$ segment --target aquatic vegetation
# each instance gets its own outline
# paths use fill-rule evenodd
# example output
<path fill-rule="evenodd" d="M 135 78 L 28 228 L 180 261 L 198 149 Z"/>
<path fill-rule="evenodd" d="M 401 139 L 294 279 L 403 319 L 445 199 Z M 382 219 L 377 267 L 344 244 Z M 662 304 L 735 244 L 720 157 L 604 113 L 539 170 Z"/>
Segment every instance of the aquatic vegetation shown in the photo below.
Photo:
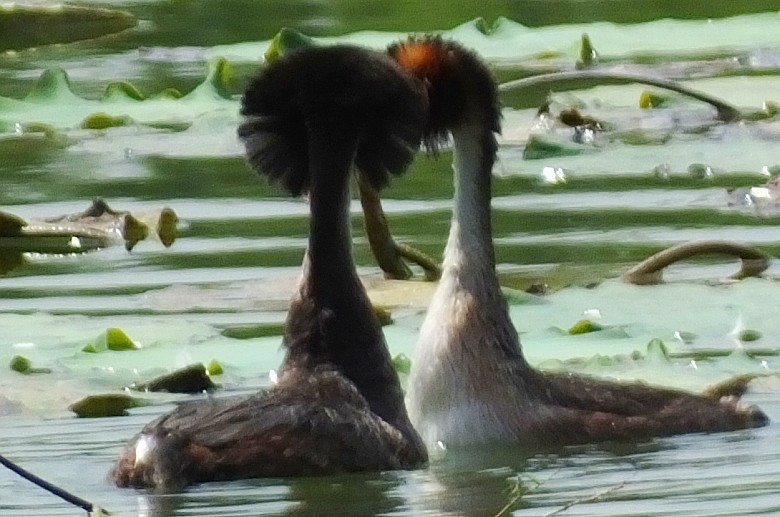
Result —
<path fill-rule="evenodd" d="M 68 409 L 81 418 L 96 418 L 126 416 L 129 409 L 145 406 L 150 403 L 146 400 L 124 394 L 109 393 L 111 394 L 90 395 L 70 405 Z"/>
<path fill-rule="evenodd" d="M 588 319 L 584 319 L 579 321 L 574 324 L 568 329 L 568 334 L 573 335 L 585 334 L 587 333 L 600 331 L 604 329 L 603 326 Z"/>
<path fill-rule="evenodd" d="M 27 375 L 32 374 L 51 373 L 52 370 L 48 368 L 33 367 L 32 362 L 27 358 L 21 355 L 16 355 L 11 358 L 11 360 L 8 367 L 12 370 Z"/>
<path fill-rule="evenodd" d="M 130 388 L 138 391 L 153 392 L 186 393 L 200 393 L 213 390 L 217 388 L 211 379 L 211 372 L 203 363 L 196 363 L 157 377 L 149 381 L 134 384 Z M 221 369 L 218 362 L 216 365 Z"/>
<path fill-rule="evenodd" d="M 94 38 L 120 32 L 133 27 L 138 23 L 134 15 L 127 11 L 121 10 L 63 4 L 28 4 L 15 2 L 0 5 L 0 51 L 61 43 L 65 43 Z"/>
<path fill-rule="evenodd" d="M 118 328 L 108 328 L 96 338 L 82 348 L 82 352 L 93 353 L 97 353 L 110 350 L 117 351 L 121 351 L 138 350 L 142 348 L 140 344 L 130 338 L 125 332 Z"/>
<path fill-rule="evenodd" d="M 218 376 L 224 374 L 224 370 L 222 364 L 218 361 L 216 359 L 212 359 L 206 367 L 207 374 L 211 377 Z"/>
<path fill-rule="evenodd" d="M 17 354 L 54 371 L 42 376 L 21 375 L 7 367 L 0 374 L 3 450 L 56 480 L 63 463 L 83 465 L 83 494 L 98 493 L 114 513 L 139 513 L 137 495 L 107 490 L 103 478 L 109 450 L 129 421 L 76 421 L 63 410 L 74 400 L 146 380 L 192 363 L 219 358 L 225 389 L 253 390 L 271 383 L 268 372 L 281 362 L 279 327 L 294 276 L 288 272 L 302 257 L 300 213 L 306 208 L 281 202 L 247 175 L 232 129 L 236 122 L 235 100 L 202 98 L 198 108 L 175 103 L 201 81 L 202 59 L 229 58 L 237 85 L 271 45 L 269 41 L 201 46 L 266 37 L 277 31 L 278 16 L 257 21 L 239 37 L 214 31 L 230 17 L 211 22 L 201 31 L 158 23 L 173 12 L 196 16 L 206 3 L 124 2 L 145 24 L 106 45 L 90 43 L 1 54 L 0 169 L 3 179 L 0 203 L 23 221 L 71 211 L 97 194 L 120 200 L 134 215 L 166 203 L 185 218 L 175 249 L 145 245 L 130 255 L 117 246 L 95 255 L 0 254 L 0 271 L 7 259 L 18 265 L 2 279 L 0 360 L 7 366 Z M 733 376 L 770 374 L 750 381 L 748 398 L 777 415 L 778 328 L 775 260 L 761 278 L 721 282 L 740 267 L 735 262 L 699 259 L 664 270 L 665 284 L 636 286 L 618 280 L 628 268 L 672 243 L 701 239 L 743 239 L 771 256 L 777 255 L 777 206 L 768 186 L 777 165 L 778 36 L 776 12 L 705 21 L 673 19 L 644 24 L 570 24 L 587 4 L 592 19 L 620 16 L 631 2 L 610 2 L 609 16 L 599 16 L 600 2 L 554 3 L 544 20 L 566 13 L 566 25 L 522 28 L 497 19 L 486 5 L 484 18 L 444 32 L 487 56 L 500 80 L 575 69 L 585 32 L 599 57 L 594 70 L 649 74 L 681 82 L 738 106 L 747 123 L 723 125 L 709 107 L 634 84 L 590 87 L 552 94 L 553 115 L 572 108 L 611 127 L 597 132 L 589 152 L 527 161 L 522 156 L 538 106 L 549 99 L 547 88 L 537 95 L 502 93 L 505 126 L 494 185 L 497 256 L 502 283 L 518 289 L 507 298 L 531 364 L 621 379 L 636 379 L 699 391 Z M 541 515 L 614 486 L 618 476 L 629 480 L 620 496 L 605 496 L 597 506 L 607 513 L 638 512 L 662 499 L 670 512 L 676 503 L 703 515 L 716 498 L 726 511 L 772 512 L 772 497 L 761 477 L 777 463 L 772 426 L 767 433 L 661 441 L 642 448 L 607 447 L 528 463 L 501 454 L 487 474 L 386 476 L 376 480 L 339 480 L 335 490 L 318 481 L 270 486 L 279 496 L 257 495 L 254 484 L 231 486 L 259 514 L 271 505 L 304 503 L 310 512 L 348 511 L 366 497 L 365 513 L 405 513 L 397 492 L 423 482 L 426 498 L 403 494 L 419 510 L 495 514 L 505 502 L 506 476 L 529 471 L 550 486 L 508 511 Z M 436 162 L 420 158 L 405 180 L 394 185 L 384 201 L 394 235 L 436 257 L 440 253 L 449 209 L 449 150 Z M 393 324 L 384 327 L 393 357 L 409 356 L 432 286 L 421 282 L 384 283 L 375 267 L 364 238 L 355 232 L 357 258 L 374 304 L 393 307 Z M 358 23 L 327 15 L 307 3 L 298 23 L 286 21 L 293 10 L 285 4 L 282 19 L 309 33 L 331 35 L 370 26 L 381 30 L 314 39 L 316 45 L 349 40 L 378 48 L 405 35 L 408 26 L 449 29 L 461 7 L 387 24 L 387 13 L 375 11 Z M 24 99 L 40 69 L 64 68 L 71 83 L 73 117 Z M 73 352 L 112 325 L 121 327 L 146 346 L 133 354 Z M 178 512 L 240 512 L 219 486 L 185 495 Z M 0 511 L 41 513 L 38 489 L 13 483 L 0 492 Z M 565 330 L 595 308 L 604 316 L 593 321 L 623 328 L 620 337 L 605 330 L 571 337 Z M 727 460 L 731 478 L 714 473 L 705 483 L 681 482 L 690 468 L 705 468 Z M 133 414 L 137 422 L 190 395 L 150 394 L 154 407 Z M 103 129 L 81 129 L 84 119 L 102 112 L 131 122 Z M 642 93 L 663 94 L 669 103 L 647 111 L 638 108 Z M 738 314 L 761 339 L 748 341 L 732 330 Z M 648 343 L 658 337 L 667 350 L 646 361 Z M 41 439 L 32 448 L 25 427 L 32 420 Z M 570 143 L 576 129 L 559 125 L 555 135 Z M 544 296 L 523 300 L 528 286 Z M 629 9 L 641 17 L 653 6 Z"/>
<path fill-rule="evenodd" d="M 232 81 L 232 68 L 225 59 L 215 59 L 209 66 L 205 80 L 184 96 L 169 88 L 156 95 L 144 96 L 137 87 L 125 81 L 109 83 L 100 99 L 85 98 L 74 93 L 67 71 L 57 68 L 45 70 L 28 94 L 22 99 L 0 96 L 0 140 L 6 137 L 3 132 L 13 135 L 16 128 L 31 124 L 44 124 L 59 131 L 82 127 L 88 129 L 104 129 L 135 124 L 151 128 L 164 127 L 175 127 L 182 124 L 190 124 L 202 114 L 217 112 L 225 112 L 237 119 L 238 104 L 229 92 L 229 87 Z"/>
<path fill-rule="evenodd" d="M 700 55 L 710 55 L 718 49 L 745 49 L 776 46 L 780 41 L 776 28 L 776 15 L 772 11 L 720 19 L 700 20 L 659 20 L 645 23 L 627 24 L 600 22 L 583 24 L 571 23 L 538 27 L 530 27 L 499 15 L 492 25 L 481 18 L 476 18 L 449 29 L 438 31 L 442 36 L 455 40 L 476 51 L 488 61 L 501 61 L 504 65 L 525 61 L 539 55 L 548 61 L 553 56 L 569 58 L 572 67 L 580 55 L 582 35 L 587 33 L 598 49 L 602 61 L 635 55 L 657 60 Z M 406 32 L 359 31 L 338 36 L 311 38 L 318 44 L 349 43 L 380 49 L 407 36 Z M 226 56 L 232 61 L 257 61 L 272 44 L 273 40 L 214 46 L 207 51 L 206 57 Z"/>

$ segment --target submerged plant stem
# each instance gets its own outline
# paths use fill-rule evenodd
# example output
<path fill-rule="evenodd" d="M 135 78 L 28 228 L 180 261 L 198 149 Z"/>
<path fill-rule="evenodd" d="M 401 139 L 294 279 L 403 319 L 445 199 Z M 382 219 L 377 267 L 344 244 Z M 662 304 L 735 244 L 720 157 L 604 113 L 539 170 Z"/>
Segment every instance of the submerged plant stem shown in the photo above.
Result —
<path fill-rule="evenodd" d="M 544 87 L 562 86 L 566 83 L 574 83 L 592 80 L 614 83 L 639 83 L 662 88 L 679 93 L 711 105 L 717 110 L 719 120 L 726 122 L 736 122 L 743 119 L 743 115 L 738 108 L 722 100 L 707 94 L 687 87 L 679 83 L 661 78 L 614 72 L 594 71 L 573 71 L 569 72 L 558 72 L 538 75 L 526 78 L 511 81 L 499 85 L 499 91 L 505 92 Z M 575 88 L 582 86 L 575 84 Z"/>

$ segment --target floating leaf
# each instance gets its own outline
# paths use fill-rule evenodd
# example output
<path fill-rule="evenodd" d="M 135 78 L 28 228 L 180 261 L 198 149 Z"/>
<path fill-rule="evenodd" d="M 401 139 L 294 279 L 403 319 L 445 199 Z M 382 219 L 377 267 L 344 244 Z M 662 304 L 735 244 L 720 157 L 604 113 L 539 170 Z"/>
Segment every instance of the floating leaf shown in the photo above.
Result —
<path fill-rule="evenodd" d="M 639 128 L 635 128 L 626 131 L 620 132 L 617 136 L 622 143 L 629 145 L 662 145 L 670 141 L 673 137 L 672 132 L 649 131 Z M 657 175 L 662 176 L 663 172 L 657 168 L 654 171 Z"/>
<path fill-rule="evenodd" d="M 127 416 L 127 409 L 148 405 L 148 401 L 124 394 L 100 394 L 86 397 L 70 405 L 68 409 L 76 414 L 79 418 L 95 418 L 104 417 Z"/>
<path fill-rule="evenodd" d="M 488 36 L 495 31 L 495 29 L 500 25 L 500 20 L 496 20 L 496 22 L 491 27 L 483 17 L 479 17 L 471 22 L 476 29 L 483 35 Z"/>
<path fill-rule="evenodd" d="M 81 126 L 84 129 L 102 130 L 115 127 L 122 127 L 130 125 L 132 121 L 128 116 L 124 115 L 116 116 L 112 116 L 103 112 L 95 113 L 89 116 L 82 121 Z"/>
<path fill-rule="evenodd" d="M 33 367 L 31 361 L 26 357 L 19 355 L 15 355 L 11 360 L 9 364 L 10 369 L 23 374 L 40 374 L 51 373 L 51 369 L 47 368 L 37 368 Z"/>
<path fill-rule="evenodd" d="M 143 94 L 132 84 L 126 81 L 117 81 L 109 84 L 106 88 L 103 97 L 104 100 L 115 100 L 119 101 L 131 99 L 132 100 L 140 101 L 144 100 Z"/>
<path fill-rule="evenodd" d="M 577 322 L 568 329 L 568 334 L 573 335 L 577 335 L 599 331 L 605 328 L 599 324 L 587 319 L 584 319 Z"/>
<path fill-rule="evenodd" d="M 400 374 L 409 375 L 411 368 L 411 360 L 406 354 L 400 353 L 392 358 L 392 363 L 395 370 Z"/>
<path fill-rule="evenodd" d="M 222 375 L 224 372 L 223 366 L 216 359 L 212 359 L 209 363 L 206 368 L 208 375 L 213 377 L 214 376 Z"/>
<path fill-rule="evenodd" d="M 203 84 L 210 85 L 217 94 L 221 97 L 227 99 L 231 99 L 230 86 L 233 80 L 233 72 L 230 64 L 225 58 L 219 58 L 210 68 L 209 74 Z"/>
<path fill-rule="evenodd" d="M 752 329 L 744 329 L 739 332 L 739 339 L 744 342 L 750 342 L 760 340 L 763 334 L 760 331 Z"/>
<path fill-rule="evenodd" d="M 643 91 L 639 98 L 639 107 L 642 109 L 649 109 L 662 107 L 668 104 L 669 100 L 669 96 L 660 94 L 656 92 Z"/>
<path fill-rule="evenodd" d="M 539 303 L 539 297 L 525 291 L 502 286 L 501 289 L 504 299 L 511 305 L 519 305 L 531 303 Z"/>
<path fill-rule="evenodd" d="M 393 323 L 392 313 L 390 309 L 385 307 L 374 306 L 374 311 L 378 318 L 381 326 L 389 325 Z"/>
<path fill-rule="evenodd" d="M 285 323 L 267 323 L 269 324 L 247 325 L 240 325 L 225 327 L 220 331 L 223 336 L 235 339 L 249 339 L 273 336 L 279 336 L 284 333 Z"/>
<path fill-rule="evenodd" d="M 45 70 L 31 90 L 22 100 L 0 96 L 0 130 L 6 131 L 32 123 L 44 123 L 58 129 L 67 129 L 81 125 L 85 119 L 99 113 L 98 121 L 90 122 L 95 128 L 115 127 L 118 121 L 111 121 L 110 117 L 127 117 L 140 125 L 153 124 L 159 127 L 167 123 L 187 128 L 204 113 L 238 113 L 238 103 L 231 94 L 232 70 L 226 59 L 215 59 L 210 63 L 206 79 L 185 96 L 172 89 L 163 90 L 160 94 L 145 98 L 131 83 L 115 82 L 108 85 L 102 99 L 98 100 L 83 98 L 72 91 L 70 80 L 66 72 L 59 68 Z"/>
<path fill-rule="evenodd" d="M 20 49 L 37 46 L 91 39 L 125 30 L 135 26 L 138 20 L 129 12 L 120 10 L 58 4 L 50 5 L 7 3 L 0 5 L 0 50 L 11 49 Z"/>
<path fill-rule="evenodd" d="M 578 69 L 590 68 L 598 63 L 598 54 L 592 44 L 588 34 L 584 33 L 581 38 L 580 58 L 576 65 Z"/>
<path fill-rule="evenodd" d="M 58 68 L 51 68 L 43 71 L 41 75 L 29 93 L 24 99 L 25 102 L 50 104 L 63 102 L 63 104 L 78 98 L 72 91 L 70 80 L 65 70 Z"/>
<path fill-rule="evenodd" d="M 668 362 L 670 358 L 669 350 L 665 343 L 661 339 L 655 338 L 648 342 L 647 346 L 646 359 L 651 360 L 660 360 Z"/>
<path fill-rule="evenodd" d="M 534 133 L 528 138 L 523 151 L 523 159 L 528 160 L 534 160 L 565 156 L 576 156 L 594 152 L 594 147 L 580 144 L 554 136 L 550 134 L 538 134 Z"/>
<path fill-rule="evenodd" d="M 31 368 L 31 361 L 28 359 L 20 355 L 14 355 L 9 364 L 10 369 L 21 373 L 27 373 Z"/>
<path fill-rule="evenodd" d="M 708 165 L 700 163 L 694 163 L 689 165 L 687 171 L 689 175 L 693 178 L 698 179 L 711 179 L 714 173 L 712 168 Z"/>
<path fill-rule="evenodd" d="M 155 378 L 149 382 L 133 385 L 132 388 L 141 391 L 180 393 L 199 393 L 212 390 L 217 387 L 211 380 L 209 376 L 209 372 L 202 363 L 196 363 Z"/>
<path fill-rule="evenodd" d="M 137 350 L 141 348 L 138 344 L 131 339 L 125 332 L 118 328 L 109 328 L 99 336 L 92 342 L 83 347 L 82 351 L 90 353 L 96 353 L 108 350 L 120 351 Z"/>
<path fill-rule="evenodd" d="M 568 56 L 573 62 L 578 56 L 578 45 L 584 32 L 598 39 L 600 57 L 611 57 L 640 55 L 646 58 L 661 55 L 689 55 L 697 53 L 710 57 L 715 49 L 775 48 L 780 42 L 780 34 L 777 30 L 777 16 L 775 11 L 720 19 L 684 20 L 665 19 L 646 23 L 569 23 L 536 27 L 530 27 L 503 17 L 498 17 L 492 26 L 478 18 L 441 32 L 443 37 L 453 39 L 473 49 L 488 60 L 519 60 L 533 56 L 542 58 Z M 361 31 L 334 37 L 312 38 L 315 44 L 329 44 L 346 43 L 381 49 L 408 36 L 408 32 L 393 32 Z M 258 62 L 261 53 L 273 46 L 273 40 L 214 46 L 206 54 L 210 57 L 228 55 L 235 60 Z"/>
<path fill-rule="evenodd" d="M 27 227 L 27 222 L 21 218 L 8 212 L 0 211 L 0 236 L 5 237 L 16 237 L 22 234 L 22 228 Z"/>
<path fill-rule="evenodd" d="M 283 56 L 300 49 L 316 45 L 316 43 L 314 39 L 295 30 L 284 27 L 273 38 L 264 54 L 264 58 L 267 63 L 271 63 Z"/>

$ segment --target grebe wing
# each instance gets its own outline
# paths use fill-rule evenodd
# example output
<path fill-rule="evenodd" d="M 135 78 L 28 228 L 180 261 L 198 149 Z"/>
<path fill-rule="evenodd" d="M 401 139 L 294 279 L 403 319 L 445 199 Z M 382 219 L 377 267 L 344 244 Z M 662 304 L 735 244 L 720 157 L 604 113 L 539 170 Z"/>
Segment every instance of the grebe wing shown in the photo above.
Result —
<path fill-rule="evenodd" d="M 632 416 L 654 413 L 673 406 L 694 405 L 710 406 L 720 404 L 718 398 L 693 393 L 678 389 L 654 386 L 641 381 L 620 381 L 597 378 L 565 372 L 536 372 L 540 377 L 539 387 L 545 390 L 545 395 L 557 403 L 568 407 L 601 411 Z"/>
<path fill-rule="evenodd" d="M 754 406 L 740 408 L 735 397 L 723 400 L 674 389 L 656 387 L 640 382 L 619 382 L 566 373 L 535 372 L 539 377 L 544 419 L 539 425 L 554 434 L 563 432 L 582 437 L 581 441 L 621 440 L 653 436 L 666 436 L 690 432 L 721 431 L 766 425 L 767 416 Z"/>
<path fill-rule="evenodd" d="M 554 445 L 563 443 L 570 444 L 612 441 L 634 441 L 654 437 L 658 437 L 697 432 L 716 432 L 740 429 L 765 425 L 765 415 L 755 408 L 738 409 L 733 405 L 719 402 L 702 397 L 698 402 L 682 401 L 669 405 L 656 412 L 639 415 L 628 415 L 558 406 L 547 406 L 534 417 L 533 427 L 539 443 Z"/>
<path fill-rule="evenodd" d="M 406 441 L 400 432 L 373 413 L 354 385 L 337 372 L 319 372 L 290 376 L 284 383 L 252 396 L 223 398 L 184 404 L 147 425 L 125 450 L 113 474 L 115 481 L 122 486 L 151 486 L 177 490 L 189 483 L 242 478 L 316 475 L 369 470 L 384 470 L 404 468 Z M 144 457 L 136 456 L 142 450 Z"/>

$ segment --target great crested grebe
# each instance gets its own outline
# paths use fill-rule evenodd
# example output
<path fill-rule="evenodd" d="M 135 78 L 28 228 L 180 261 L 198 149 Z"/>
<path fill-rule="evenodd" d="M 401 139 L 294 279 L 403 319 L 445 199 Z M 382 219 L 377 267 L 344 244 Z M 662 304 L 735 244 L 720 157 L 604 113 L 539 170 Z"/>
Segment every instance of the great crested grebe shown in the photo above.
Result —
<path fill-rule="evenodd" d="M 125 447 L 111 475 L 117 485 L 175 490 L 192 483 L 252 477 L 317 475 L 341 472 L 414 468 L 427 462 L 426 448 L 409 422 L 400 385 L 375 313 L 358 278 L 352 256 L 349 210 L 349 182 L 355 167 L 374 188 L 385 187 L 391 176 L 404 173 L 418 147 L 426 118 L 427 99 L 421 82 L 399 68 L 388 56 L 353 46 L 302 49 L 269 65 L 247 88 L 241 108 L 246 119 L 239 129 L 250 163 L 258 172 L 283 185 L 293 196 L 308 192 L 311 212 L 309 240 L 299 287 L 292 300 L 283 341 L 286 352 L 277 385 L 255 395 L 186 403 L 150 423 Z"/>
<path fill-rule="evenodd" d="M 430 146 L 449 132 L 453 141 L 455 194 L 451 227 L 444 254 L 441 278 L 420 331 L 408 387 L 407 402 L 410 418 L 427 445 L 443 442 L 446 446 L 498 444 L 535 448 L 614 440 L 626 440 L 702 431 L 721 431 L 765 425 L 769 419 L 757 407 L 740 408 L 734 402 L 636 383 L 619 383 L 566 373 L 547 373 L 532 368 L 524 357 L 497 280 L 491 230 L 491 173 L 497 150 L 495 135 L 500 129 L 500 112 L 496 85 L 488 69 L 474 53 L 438 37 L 425 37 L 394 45 L 388 51 L 399 64 L 424 81 L 429 91 L 430 116 L 425 139 Z"/>

